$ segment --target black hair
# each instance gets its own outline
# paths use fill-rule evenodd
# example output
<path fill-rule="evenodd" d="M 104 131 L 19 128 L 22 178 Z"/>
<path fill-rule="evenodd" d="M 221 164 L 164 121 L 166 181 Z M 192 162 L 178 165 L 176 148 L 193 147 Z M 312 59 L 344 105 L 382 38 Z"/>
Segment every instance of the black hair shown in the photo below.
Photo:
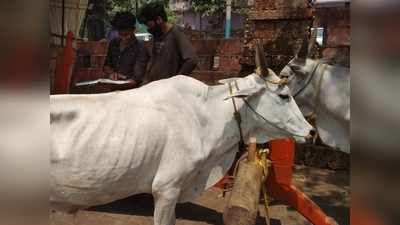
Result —
<path fill-rule="evenodd" d="M 166 9 L 165 11 L 164 3 L 160 1 L 155 1 L 153 2 L 148 3 L 144 5 L 143 5 L 138 16 L 138 19 L 140 23 L 144 24 L 148 21 L 156 21 L 157 17 L 161 17 L 166 23 L 168 21 L 167 16 Z"/>
<path fill-rule="evenodd" d="M 123 12 L 117 12 L 114 17 L 112 21 L 111 22 L 111 26 L 112 24 L 113 28 L 119 31 L 121 31 L 131 29 L 136 27 L 136 19 L 135 15 L 127 11 Z"/>

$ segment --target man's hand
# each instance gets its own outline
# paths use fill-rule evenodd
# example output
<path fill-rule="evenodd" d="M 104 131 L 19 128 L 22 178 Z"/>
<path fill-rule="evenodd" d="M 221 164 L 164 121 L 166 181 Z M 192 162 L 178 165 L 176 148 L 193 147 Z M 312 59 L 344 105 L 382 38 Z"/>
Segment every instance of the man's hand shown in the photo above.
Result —
<path fill-rule="evenodd" d="M 111 75 L 113 73 L 113 69 L 112 68 L 108 66 L 104 66 L 103 69 L 104 74 L 109 75 Z"/>
<path fill-rule="evenodd" d="M 138 87 L 139 82 L 135 80 L 130 80 L 131 82 L 131 86 L 135 88 Z"/>
<path fill-rule="evenodd" d="M 112 73 L 111 75 L 110 73 L 110 79 L 113 80 L 118 80 L 118 75 L 116 73 Z"/>
<path fill-rule="evenodd" d="M 118 74 L 118 79 L 122 80 L 126 80 L 127 78 L 128 77 L 122 74 Z"/>
<path fill-rule="evenodd" d="M 126 80 L 127 78 L 128 77 L 119 73 L 113 73 L 110 75 L 110 79 L 115 80 Z"/>

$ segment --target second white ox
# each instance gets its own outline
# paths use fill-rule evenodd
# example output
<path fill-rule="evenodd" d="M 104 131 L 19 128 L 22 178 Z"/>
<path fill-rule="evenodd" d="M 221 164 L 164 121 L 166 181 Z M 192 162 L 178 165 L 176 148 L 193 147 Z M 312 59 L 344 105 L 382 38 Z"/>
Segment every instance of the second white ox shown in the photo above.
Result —
<path fill-rule="evenodd" d="M 307 123 L 293 99 L 289 94 L 289 87 L 267 82 L 255 73 L 232 82 L 235 91 L 230 95 L 229 85 L 208 86 L 190 77 L 180 76 L 154 82 L 138 89 L 120 92 L 94 95 L 67 95 L 51 96 L 51 192 L 50 200 L 53 207 L 65 210 L 74 210 L 107 203 L 139 193 L 152 193 L 155 202 L 154 225 L 175 225 L 175 203 L 189 201 L 213 185 L 224 176 L 231 165 L 238 148 L 239 134 L 238 128 L 233 116 L 234 110 L 230 97 L 247 98 L 248 106 L 241 100 L 237 100 L 238 109 L 242 117 L 242 126 L 244 137 L 248 138 L 250 134 L 267 134 L 270 138 L 293 137 L 302 142 L 312 129 L 311 125 Z M 271 71 L 266 80 L 279 81 L 278 77 Z M 259 115 L 249 109 L 250 105 Z"/>
<path fill-rule="evenodd" d="M 281 71 L 280 76 L 289 79 L 289 86 L 292 91 L 296 101 L 305 117 L 315 114 L 316 118 L 316 127 L 319 135 L 324 143 L 332 147 L 337 147 L 342 151 L 350 153 L 350 74 L 348 68 L 330 65 L 308 58 L 308 53 L 312 46 L 308 47 L 308 42 L 305 40 L 297 56 L 289 62 L 289 64 Z"/>

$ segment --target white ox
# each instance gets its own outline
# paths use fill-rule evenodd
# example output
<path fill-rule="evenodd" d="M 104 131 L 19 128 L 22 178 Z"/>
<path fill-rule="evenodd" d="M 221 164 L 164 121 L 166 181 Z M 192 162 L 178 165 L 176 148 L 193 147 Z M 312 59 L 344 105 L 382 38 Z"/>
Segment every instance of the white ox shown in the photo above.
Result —
<path fill-rule="evenodd" d="M 295 102 L 289 95 L 289 88 L 285 86 L 269 83 L 257 75 L 253 74 L 243 78 L 236 79 L 238 89 L 231 96 L 228 85 L 208 86 L 201 82 L 187 76 L 178 76 L 154 82 L 140 88 L 128 91 L 91 95 L 66 95 L 50 96 L 51 114 L 51 193 L 50 199 L 53 209 L 74 210 L 107 203 L 139 193 L 152 193 L 155 202 L 154 225 L 175 225 L 175 203 L 189 201 L 206 189 L 212 186 L 224 176 L 231 165 L 238 148 L 239 135 L 238 128 L 233 116 L 234 110 L 230 97 L 238 97 L 237 103 L 238 109 L 242 116 L 242 128 L 245 139 L 252 134 L 268 134 L 269 138 L 277 138 L 293 136 L 302 142 L 312 129 L 311 125 L 305 120 Z M 258 115 L 252 112 L 240 98 L 245 98 Z M 271 70 L 268 80 L 280 80 Z"/>
<path fill-rule="evenodd" d="M 348 68 L 336 66 L 332 66 L 313 59 L 307 58 L 308 52 L 307 42 L 305 40 L 301 49 L 298 55 L 281 71 L 280 76 L 288 79 L 290 88 L 297 103 L 302 111 L 304 116 L 309 116 L 315 113 L 316 119 L 316 127 L 322 141 L 326 144 L 332 147 L 336 147 L 345 152 L 350 153 L 350 76 Z"/>

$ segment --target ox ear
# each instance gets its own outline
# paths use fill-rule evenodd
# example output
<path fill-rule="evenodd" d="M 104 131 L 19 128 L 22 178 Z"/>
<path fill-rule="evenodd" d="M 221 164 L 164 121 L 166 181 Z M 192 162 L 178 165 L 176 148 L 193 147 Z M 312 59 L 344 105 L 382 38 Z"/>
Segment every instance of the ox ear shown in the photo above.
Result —
<path fill-rule="evenodd" d="M 259 89 L 253 88 L 255 89 L 250 89 L 240 90 L 228 95 L 224 100 L 230 99 L 233 98 L 245 98 L 253 95 L 259 92 L 261 90 Z"/>
<path fill-rule="evenodd" d="M 230 92 L 229 90 L 228 96 L 224 99 L 226 100 L 232 98 L 245 98 L 253 95 L 261 91 L 266 88 L 265 84 L 263 82 L 259 83 L 255 80 L 257 79 L 261 79 L 260 80 L 262 79 L 258 77 L 254 79 L 242 79 L 228 83 Z"/>

